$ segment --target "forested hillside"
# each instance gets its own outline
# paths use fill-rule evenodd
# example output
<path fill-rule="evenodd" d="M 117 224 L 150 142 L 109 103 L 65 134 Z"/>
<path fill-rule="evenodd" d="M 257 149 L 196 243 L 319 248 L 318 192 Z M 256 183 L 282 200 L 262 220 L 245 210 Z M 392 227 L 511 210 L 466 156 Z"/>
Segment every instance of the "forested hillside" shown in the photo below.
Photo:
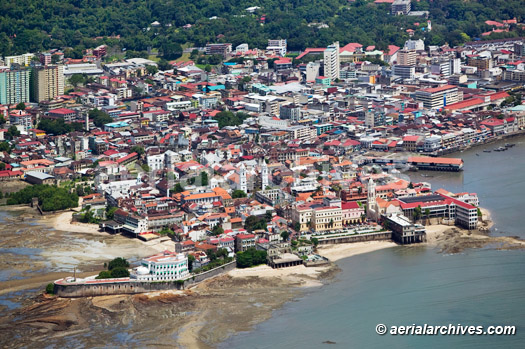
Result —
<path fill-rule="evenodd" d="M 373 44 L 383 49 L 389 44 L 401 45 L 407 38 L 406 29 L 416 29 L 416 37 L 424 38 L 427 44 L 459 44 L 492 29 L 483 22 L 487 20 L 502 20 L 516 17 L 520 23 L 525 17 L 525 7 L 522 0 L 424 0 L 411 2 L 413 10 L 429 10 L 433 28 L 429 34 L 421 29 L 426 26 L 426 19 L 419 17 L 391 16 L 389 4 L 374 4 L 372 0 L 286 0 L 195 0 L 189 1 L 167 0 L 0 0 L 0 55 L 15 54 L 53 48 L 71 47 L 68 56 L 78 56 L 82 50 L 103 43 L 95 37 L 121 35 L 121 40 L 104 39 L 110 44 L 118 45 L 129 50 L 140 51 L 150 47 L 157 48 L 169 58 L 180 55 L 180 44 L 191 43 L 197 46 L 202 46 L 209 42 L 230 42 L 235 45 L 245 42 L 251 46 L 264 47 L 268 38 L 287 38 L 290 51 L 316 46 L 324 46 L 338 40 L 342 43 L 357 41 L 365 45 Z M 489 38 L 523 35 L 522 29 L 511 28 L 511 32 L 494 34 Z M 254 13 L 248 13 L 245 9 L 254 6 L 261 7 Z M 320 29 L 311 23 L 324 23 L 329 27 Z M 150 28 L 153 21 L 161 22 L 161 27 Z M 181 27 L 188 24 L 193 25 L 188 30 Z M 259 19 L 265 17 L 264 25 Z"/>

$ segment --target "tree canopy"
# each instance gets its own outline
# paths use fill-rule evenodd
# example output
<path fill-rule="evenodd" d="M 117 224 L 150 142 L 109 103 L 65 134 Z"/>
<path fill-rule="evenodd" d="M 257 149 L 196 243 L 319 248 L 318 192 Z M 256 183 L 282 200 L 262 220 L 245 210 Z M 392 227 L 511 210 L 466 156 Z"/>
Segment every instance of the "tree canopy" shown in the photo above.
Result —
<path fill-rule="evenodd" d="M 0 14 L 0 56 L 40 51 L 53 48 L 70 48 L 64 52 L 66 57 L 81 58 L 83 50 L 103 44 L 126 49 L 127 55 L 148 56 L 146 49 L 150 47 L 158 50 L 164 60 L 176 59 L 182 55 L 182 45 L 188 43 L 201 47 L 210 42 L 230 42 L 235 46 L 242 43 L 248 43 L 250 47 L 265 47 L 269 38 L 287 38 L 289 50 L 302 50 L 307 47 L 325 47 L 335 41 L 343 43 L 358 42 L 364 45 L 374 45 L 379 49 L 386 50 L 389 43 L 401 46 L 408 37 L 406 29 L 415 29 L 415 38 L 424 38 L 427 44 L 461 43 L 491 29 L 484 21 L 516 18 L 521 22 L 525 17 L 525 7 L 520 0 L 479 0 L 475 1 L 453 0 L 423 0 L 411 2 L 413 10 L 428 11 L 434 27 L 430 33 L 424 29 L 428 24 L 420 17 L 390 15 L 390 4 L 376 4 L 369 0 L 331 0 L 291 1 L 261 0 L 256 2 L 245 0 L 198 0 L 182 2 L 176 1 L 150 0 L 79 1 L 75 0 L 19 0 L 2 2 Z M 515 31 L 492 34 L 489 38 L 500 36 L 523 36 L 523 28 L 517 27 Z M 247 13 L 245 9 L 255 4 L 261 8 L 254 13 Z M 158 28 L 150 25 L 155 21 L 162 23 Z M 315 23 L 327 24 L 324 28 L 310 24 Z M 259 20 L 264 14 L 265 22 L 262 27 Z M 185 24 L 191 24 L 192 28 L 182 29 Z M 217 64 L 210 61 L 202 64 Z"/>
<path fill-rule="evenodd" d="M 106 124 L 112 122 L 113 120 L 108 114 L 98 109 L 94 109 L 90 111 L 89 112 L 89 118 L 93 120 L 94 124 L 98 127 L 103 127 L 105 123 Z"/>
<path fill-rule="evenodd" d="M 247 268 L 258 265 L 266 263 L 267 252 L 262 250 L 257 250 L 254 248 L 250 248 L 245 251 L 237 253 L 237 268 Z"/>
<path fill-rule="evenodd" d="M 267 230 L 267 222 L 262 218 L 255 216 L 252 215 L 247 218 L 245 222 L 245 229 L 251 232 L 255 230 Z"/>
<path fill-rule="evenodd" d="M 69 133 L 73 131 L 81 131 L 83 128 L 83 124 L 78 122 L 72 123 L 67 123 L 62 119 L 41 119 L 37 126 L 39 129 L 44 131 L 49 134 L 57 135 L 61 135 Z"/>
<path fill-rule="evenodd" d="M 243 198 L 247 197 L 247 194 L 242 190 L 237 189 L 232 192 L 232 198 Z"/>
<path fill-rule="evenodd" d="M 239 113 L 233 113 L 229 111 L 223 111 L 219 113 L 215 116 L 215 118 L 219 124 L 219 128 L 222 128 L 226 126 L 237 126 L 242 124 L 245 119 L 250 116 L 248 114 L 237 112 Z"/>
<path fill-rule="evenodd" d="M 70 192 L 65 188 L 47 185 L 32 185 L 34 186 L 29 186 L 15 193 L 12 193 L 9 198 L 7 203 L 8 205 L 25 204 L 31 203 L 33 197 L 38 197 L 39 204 L 43 211 L 55 211 L 78 207 L 78 194 Z"/>

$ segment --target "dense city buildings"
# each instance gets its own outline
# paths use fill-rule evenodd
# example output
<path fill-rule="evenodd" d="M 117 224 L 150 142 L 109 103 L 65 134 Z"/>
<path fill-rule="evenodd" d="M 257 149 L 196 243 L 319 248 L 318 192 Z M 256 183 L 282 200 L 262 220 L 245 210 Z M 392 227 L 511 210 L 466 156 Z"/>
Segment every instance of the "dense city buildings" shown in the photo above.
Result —
<path fill-rule="evenodd" d="M 0 177 L 2 181 L 22 181 L 35 185 L 62 186 L 80 181 L 87 183 L 75 189 L 82 198 L 81 209 L 73 219 L 98 223 L 102 230 L 144 240 L 172 239 L 176 252 L 164 252 L 141 261 L 126 280 L 132 283 L 189 280 L 191 268 L 211 268 L 235 256 L 242 266 L 251 253 L 276 268 L 299 265 L 313 253 L 313 241 L 321 244 L 388 239 L 404 245 L 426 241 L 426 225 L 446 222 L 470 231 L 480 227 L 479 200 L 475 193 L 452 193 L 424 182 L 415 183 L 399 174 L 407 170 L 463 171 L 463 159 L 440 155 L 485 144 L 496 138 L 520 134 L 525 126 L 520 82 L 525 63 L 500 48 L 427 46 L 420 40 L 407 40 L 403 48 L 391 44 L 387 51 L 353 42 L 340 47 L 339 42 L 320 48 L 309 48 L 296 56 L 287 54 L 287 39 L 269 40 L 265 48 L 249 48 L 247 44 L 209 43 L 206 47 L 190 49 L 195 60 L 173 61 L 163 64 L 144 58 L 106 61 L 112 49 L 104 45 L 85 50 L 82 60 L 65 59 L 61 51 L 43 52 L 3 59 L 11 65 L 0 70 L 0 100 L 2 151 Z M 41 206 L 44 211 L 60 202 L 54 201 Z M 511 47 L 520 47 L 514 39 Z"/>

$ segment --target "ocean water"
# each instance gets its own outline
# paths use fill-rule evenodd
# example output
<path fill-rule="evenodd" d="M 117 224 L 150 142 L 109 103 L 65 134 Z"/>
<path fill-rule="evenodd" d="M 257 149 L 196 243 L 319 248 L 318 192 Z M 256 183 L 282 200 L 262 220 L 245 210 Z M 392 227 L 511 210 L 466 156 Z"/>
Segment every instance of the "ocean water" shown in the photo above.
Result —
<path fill-rule="evenodd" d="M 462 348 L 522 348 L 525 340 L 525 250 L 506 251 L 488 248 L 465 251 L 459 254 L 441 254 L 437 250 L 423 246 L 399 246 L 363 255 L 354 256 L 338 262 L 342 270 L 330 284 L 311 291 L 298 300 L 287 304 L 269 320 L 256 326 L 253 331 L 238 334 L 220 345 L 221 348 L 317 348 L 322 347 L 347 348 L 377 348 L 381 347 L 404 348 L 420 347 L 439 348 L 446 346 Z M 483 148 L 493 149 L 500 144 L 468 150 L 450 157 L 463 157 L 466 169 L 460 173 L 421 172 L 409 174 L 413 181 L 426 181 L 432 184 L 433 189 L 444 188 L 454 192 L 476 192 L 480 199 L 480 205 L 490 210 L 495 224 L 492 234 L 496 236 L 511 235 L 525 238 L 525 216 L 522 209 L 525 199 L 525 137 L 502 141 L 518 144 L 506 152 L 482 153 Z M 376 324 L 395 325 L 464 325 L 487 326 L 510 325 L 516 326 L 516 336 L 460 335 L 410 336 L 378 335 L 375 331 Z M 335 344 L 322 343 L 328 341 Z"/>

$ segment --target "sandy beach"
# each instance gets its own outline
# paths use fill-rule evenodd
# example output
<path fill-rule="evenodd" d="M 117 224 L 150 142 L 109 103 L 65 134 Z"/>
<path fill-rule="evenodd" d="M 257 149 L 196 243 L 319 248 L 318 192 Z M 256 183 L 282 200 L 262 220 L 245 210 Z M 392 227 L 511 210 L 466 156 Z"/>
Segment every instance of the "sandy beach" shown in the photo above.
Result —
<path fill-rule="evenodd" d="M 108 235 L 106 233 L 99 231 L 99 226 L 95 224 L 82 223 L 76 222 L 72 222 L 72 219 L 74 212 L 70 211 L 71 212 L 66 212 L 55 215 L 49 217 L 49 222 L 53 227 L 54 229 L 73 232 L 94 234 L 101 235 Z M 43 219 L 47 221 L 48 220 L 44 215 Z"/>

